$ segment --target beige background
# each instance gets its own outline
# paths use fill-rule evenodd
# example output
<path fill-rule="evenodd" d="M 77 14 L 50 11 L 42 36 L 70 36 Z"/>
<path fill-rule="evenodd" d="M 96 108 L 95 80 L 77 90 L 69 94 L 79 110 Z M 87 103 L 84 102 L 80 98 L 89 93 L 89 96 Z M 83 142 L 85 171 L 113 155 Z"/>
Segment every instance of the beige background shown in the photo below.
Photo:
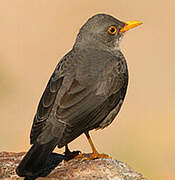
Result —
<path fill-rule="evenodd" d="M 90 0 L 86 1 L 78 0 L 67 1 L 59 0 L 0 0 L 0 115 L 0 151 L 26 151 L 29 147 L 29 135 L 32 122 L 39 100 L 49 78 L 60 58 L 71 49 L 80 26 L 91 16 L 97 13 L 108 13 L 122 20 L 140 20 L 145 23 L 141 26 L 128 32 L 121 45 L 122 50 L 128 62 L 130 77 L 129 86 L 125 102 L 119 115 L 114 123 L 108 128 L 102 131 L 94 131 L 91 133 L 94 141 L 99 151 L 107 153 L 119 160 L 126 162 L 131 166 L 142 173 L 150 179 L 161 180 L 166 179 L 175 179 L 175 123 L 174 119 L 175 115 L 175 51 L 174 47 L 175 39 L 175 5 L 174 1 L 168 0 L 164 1 L 158 0 L 153 1 L 127 0 Z M 84 136 L 82 136 L 71 143 L 71 148 L 89 152 L 90 148 Z M 61 148 L 58 152 L 64 152 Z"/>

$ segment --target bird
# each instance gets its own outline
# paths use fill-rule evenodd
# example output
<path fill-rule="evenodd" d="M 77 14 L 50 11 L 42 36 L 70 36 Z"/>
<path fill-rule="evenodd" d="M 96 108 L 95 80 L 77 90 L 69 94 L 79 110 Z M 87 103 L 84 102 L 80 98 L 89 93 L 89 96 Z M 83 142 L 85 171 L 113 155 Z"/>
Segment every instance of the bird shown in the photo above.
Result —
<path fill-rule="evenodd" d="M 90 136 L 89 131 L 96 129 L 103 129 L 112 123 L 121 108 L 126 94 L 128 83 L 128 69 L 126 60 L 120 48 L 120 43 L 126 31 L 127 31 L 143 23 L 140 21 L 131 21 L 123 22 L 108 14 L 96 14 L 87 20 L 87 22 L 81 27 L 71 50 L 61 58 L 49 80 L 40 100 L 33 122 L 30 135 L 30 143 L 32 146 L 20 163 L 17 168 L 16 171 L 18 175 L 24 177 L 37 175 L 43 167 L 49 156 L 56 147 L 60 148 L 65 147 L 65 156 L 78 155 L 78 152 L 71 152 L 67 145 L 82 134 L 85 134 L 93 151 L 91 155 L 92 159 L 103 157 L 103 155 L 99 154 L 94 145 Z"/>

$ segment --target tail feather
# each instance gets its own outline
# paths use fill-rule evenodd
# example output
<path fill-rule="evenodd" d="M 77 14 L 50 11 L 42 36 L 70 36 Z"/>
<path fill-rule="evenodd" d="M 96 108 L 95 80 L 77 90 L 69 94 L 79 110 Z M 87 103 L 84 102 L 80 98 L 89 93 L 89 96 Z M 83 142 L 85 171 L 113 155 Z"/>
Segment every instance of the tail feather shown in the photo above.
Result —
<path fill-rule="evenodd" d="M 52 141 L 46 144 L 37 144 L 33 145 L 24 157 L 18 166 L 16 170 L 16 172 L 19 176 L 24 177 L 30 176 L 34 176 L 38 175 L 38 174 L 42 169 L 45 164 L 45 163 L 48 158 L 49 154 L 53 151 L 57 144 L 57 142 L 56 140 L 52 140 Z"/>

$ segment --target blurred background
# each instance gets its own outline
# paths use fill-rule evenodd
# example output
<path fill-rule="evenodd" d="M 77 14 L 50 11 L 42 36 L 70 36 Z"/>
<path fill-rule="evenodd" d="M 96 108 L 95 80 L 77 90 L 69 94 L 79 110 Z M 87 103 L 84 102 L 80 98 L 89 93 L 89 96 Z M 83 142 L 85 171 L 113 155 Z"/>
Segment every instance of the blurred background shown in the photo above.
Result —
<path fill-rule="evenodd" d="M 134 0 L 130 1 L 122 0 L 90 0 L 86 1 L 78 0 L 71 1 L 55 0 L 32 0 L 28 1 L 18 0 L 0 0 L 0 111 L 0 151 L 8 151 L 17 152 L 26 151 L 30 148 L 29 141 L 29 136 L 34 114 L 35 114 L 38 103 L 50 76 L 61 57 L 71 49 L 79 29 L 87 20 L 88 18 L 97 13 L 108 13 L 124 21 L 131 20 L 141 20 L 144 24 L 128 32 L 120 45 L 128 63 L 130 79 L 126 98 L 123 106 L 115 121 L 107 129 L 96 131 L 92 131 L 91 135 L 99 151 L 104 152 L 110 155 L 114 158 L 125 162 L 151 180 L 175 179 L 175 133 L 174 129 L 175 125 L 175 85 L 174 81 L 175 75 L 175 55 L 174 50 L 175 34 L 175 25 L 174 21 L 175 17 L 174 8 L 175 4 L 173 0 L 159 1 L 161 0 L 149 1 Z M 90 152 L 91 150 L 84 135 L 83 135 L 70 144 L 71 149 L 80 150 L 83 152 Z M 57 152 L 62 153 L 64 149 L 57 150 Z"/>

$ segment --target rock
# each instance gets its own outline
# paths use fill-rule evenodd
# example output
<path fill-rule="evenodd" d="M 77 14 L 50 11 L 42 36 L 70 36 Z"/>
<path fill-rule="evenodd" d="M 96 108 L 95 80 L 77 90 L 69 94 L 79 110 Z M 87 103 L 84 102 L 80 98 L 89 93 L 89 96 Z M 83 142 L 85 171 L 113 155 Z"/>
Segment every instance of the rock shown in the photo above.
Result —
<path fill-rule="evenodd" d="M 15 170 L 18 164 L 24 155 L 25 153 L 24 152 L 18 153 L 5 152 L 1 152 L 0 155 L 0 179 L 7 180 L 23 180 L 21 179 L 30 180 L 35 180 L 33 179 L 42 180 L 98 180 L 146 180 L 142 175 L 134 170 L 125 163 L 122 162 L 117 160 L 111 159 L 101 159 L 89 160 L 77 159 L 73 159 L 69 161 L 68 162 L 63 160 L 63 156 L 58 154 L 54 153 L 50 156 L 46 166 L 43 172 L 40 176 L 47 176 L 45 177 L 25 178 L 21 178 L 17 176 Z"/>
<path fill-rule="evenodd" d="M 7 180 L 15 180 L 20 179 L 16 174 L 15 170 L 20 161 L 24 155 L 26 153 L 22 152 L 20 153 L 6 152 L 0 152 L 0 179 Z"/>

